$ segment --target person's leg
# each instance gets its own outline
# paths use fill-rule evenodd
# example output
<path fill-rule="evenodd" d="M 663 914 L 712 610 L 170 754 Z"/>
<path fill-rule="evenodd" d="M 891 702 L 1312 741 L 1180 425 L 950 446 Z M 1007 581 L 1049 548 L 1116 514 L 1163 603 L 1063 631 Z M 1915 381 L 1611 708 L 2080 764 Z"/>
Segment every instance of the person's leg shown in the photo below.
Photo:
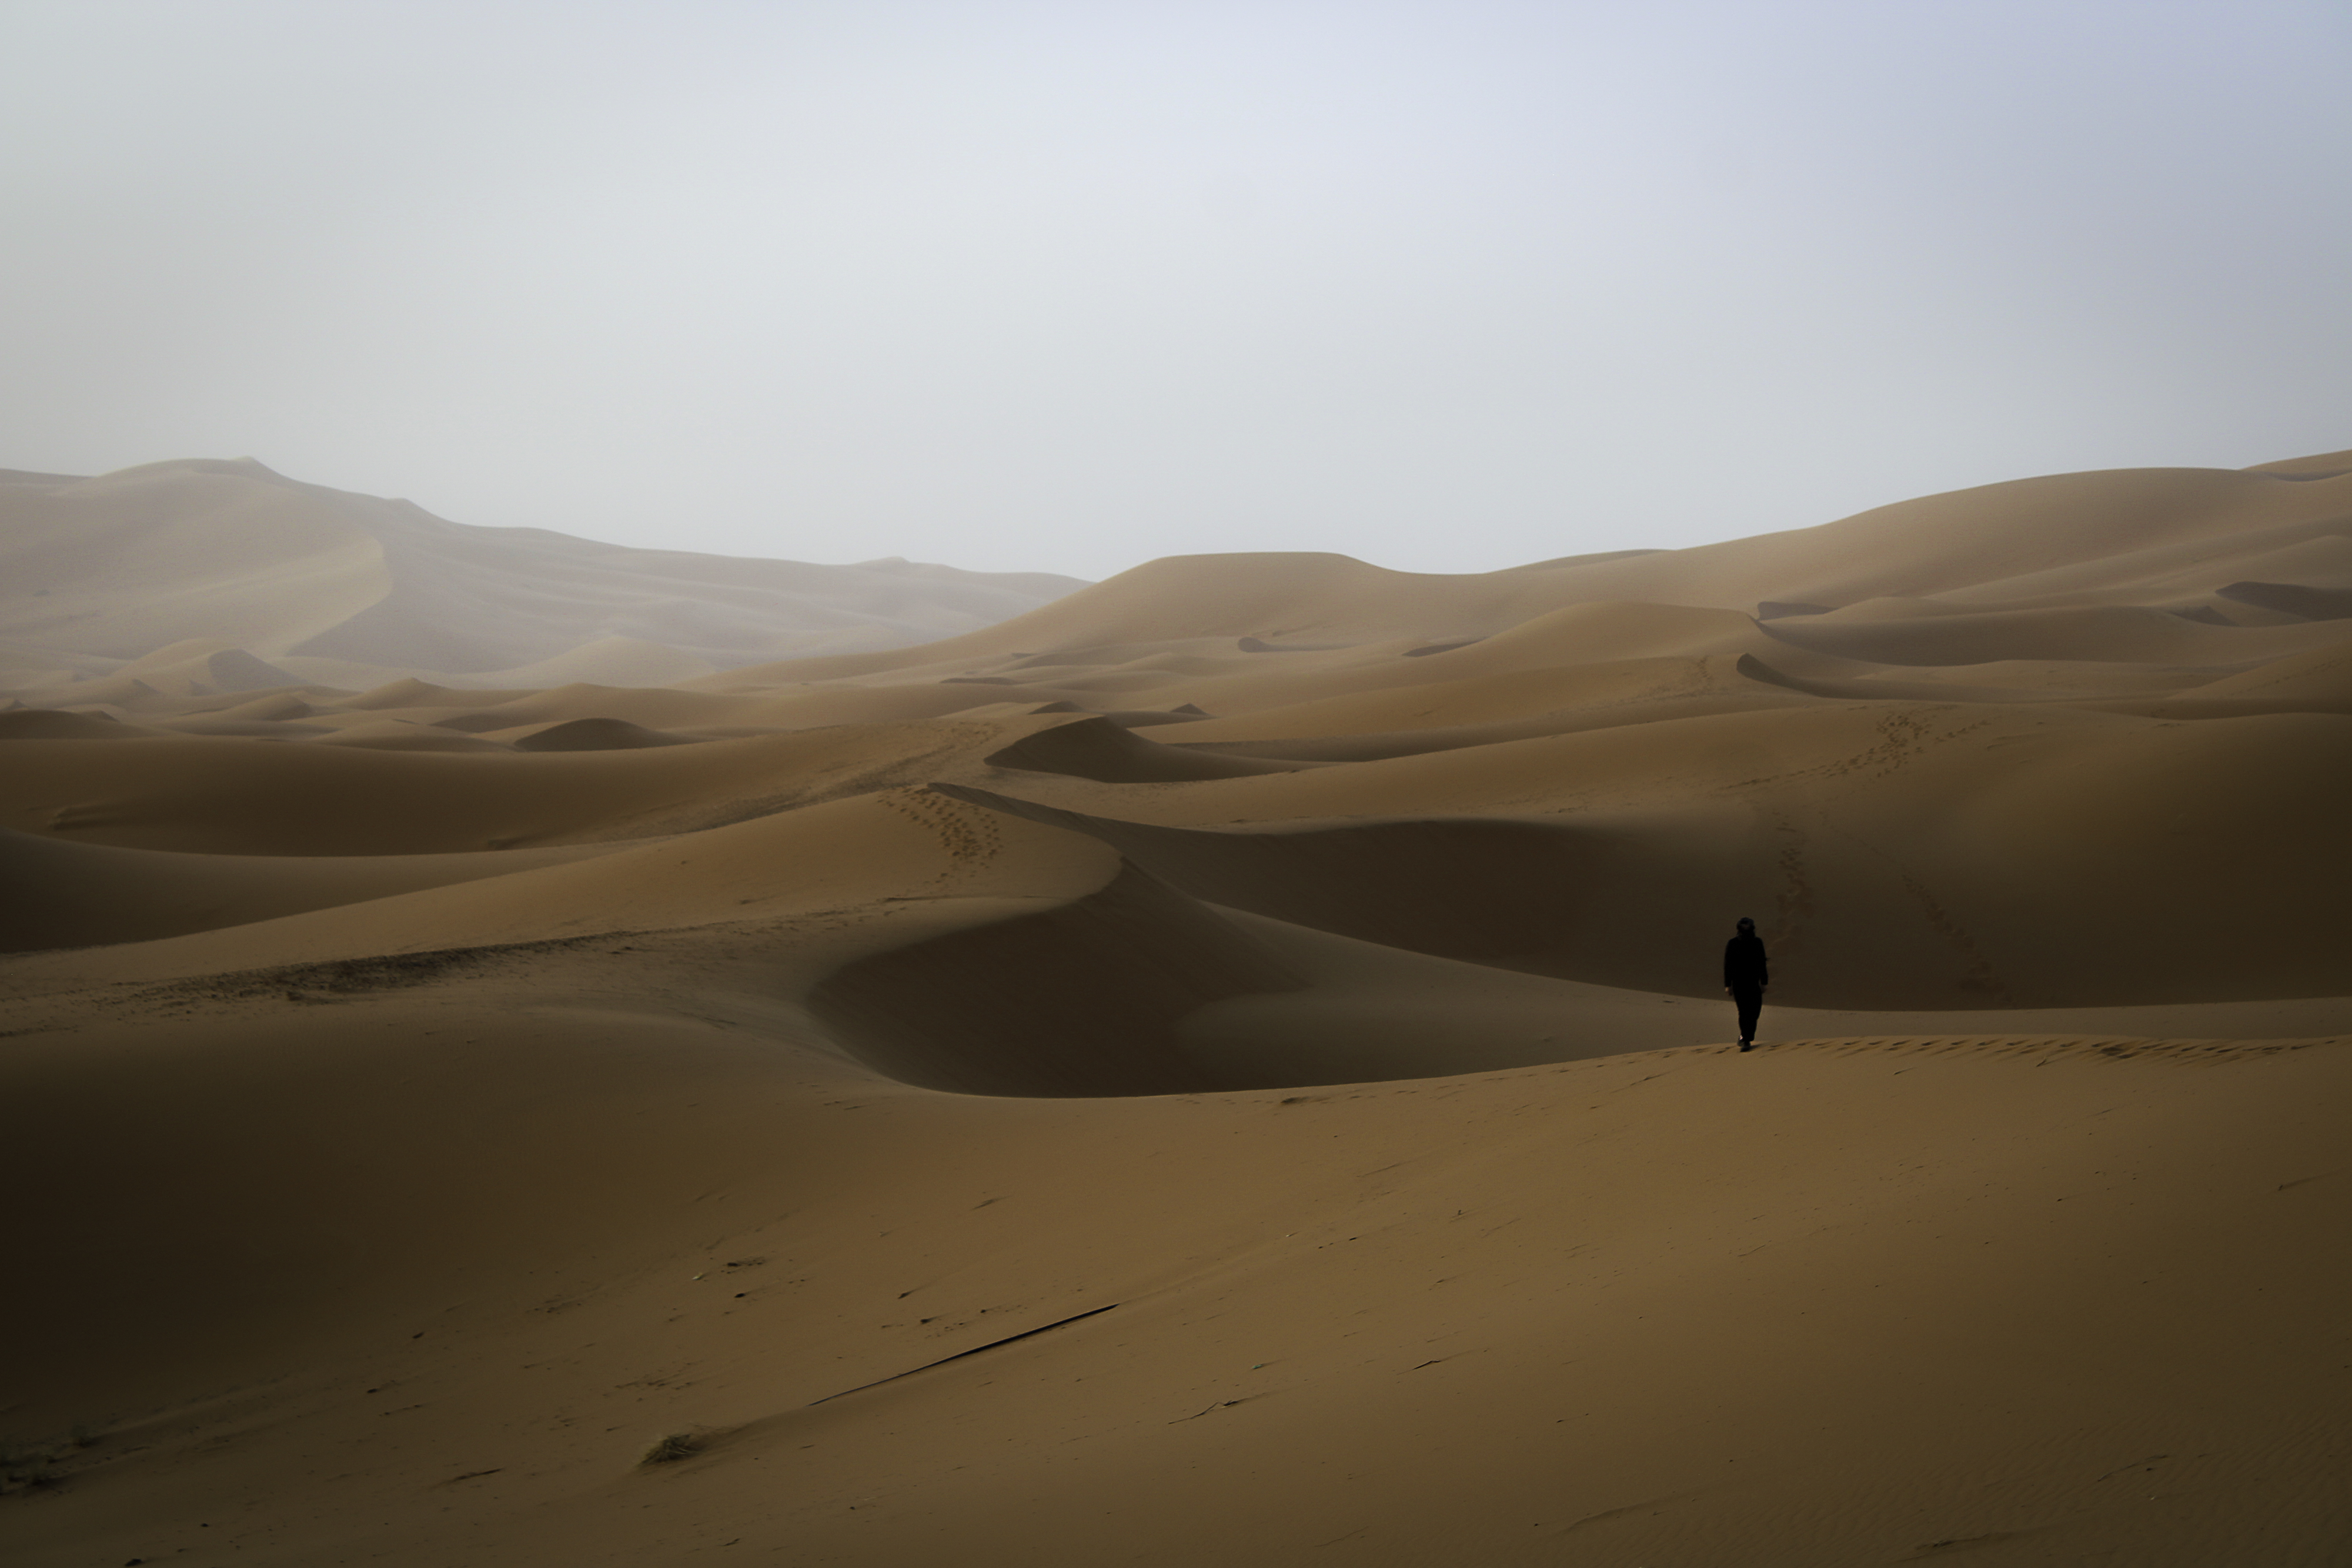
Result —
<path fill-rule="evenodd" d="M 1752 1042 L 1760 1013 L 1762 996 L 1760 988 L 1741 988 L 1735 990 L 1735 999 L 1737 1006 L 1741 1045 L 1745 1047 Z"/>

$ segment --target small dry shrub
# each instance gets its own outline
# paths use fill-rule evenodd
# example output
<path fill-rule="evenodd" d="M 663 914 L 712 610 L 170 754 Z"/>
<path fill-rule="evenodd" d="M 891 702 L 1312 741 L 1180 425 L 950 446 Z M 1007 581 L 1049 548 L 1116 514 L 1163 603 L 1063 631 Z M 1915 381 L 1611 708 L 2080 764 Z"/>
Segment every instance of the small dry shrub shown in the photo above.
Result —
<path fill-rule="evenodd" d="M 61 1466 L 97 1439 L 87 1427 L 77 1425 L 64 1437 L 39 1443 L 0 1442 L 0 1497 L 60 1486 L 66 1478 Z"/>
<path fill-rule="evenodd" d="M 706 1443 L 702 1435 L 688 1431 L 669 1434 L 662 1437 L 645 1451 L 639 1461 L 643 1466 L 682 1460 L 701 1452 Z"/>

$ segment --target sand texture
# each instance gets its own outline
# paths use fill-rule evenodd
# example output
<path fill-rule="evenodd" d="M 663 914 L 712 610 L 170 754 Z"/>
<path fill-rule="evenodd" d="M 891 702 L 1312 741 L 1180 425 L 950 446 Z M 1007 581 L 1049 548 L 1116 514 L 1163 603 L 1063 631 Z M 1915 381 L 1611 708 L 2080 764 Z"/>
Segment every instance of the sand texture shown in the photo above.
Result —
<path fill-rule="evenodd" d="M 10 571 L 0 717 L 0 1134 L 11 1191 L 0 1555 L 13 1564 L 2316 1564 L 2352 1562 L 2352 979 L 2343 915 L 2352 825 L 2352 455 L 2253 468 L 2063 475 L 1916 500 L 1796 533 L 1430 577 L 1320 554 L 1173 558 L 1090 587 L 904 567 L 750 567 L 457 525 L 227 463 L 0 486 Z M 1755 917 L 1774 970 L 1757 1051 L 1738 1051 L 1719 955 L 1739 915 Z"/>

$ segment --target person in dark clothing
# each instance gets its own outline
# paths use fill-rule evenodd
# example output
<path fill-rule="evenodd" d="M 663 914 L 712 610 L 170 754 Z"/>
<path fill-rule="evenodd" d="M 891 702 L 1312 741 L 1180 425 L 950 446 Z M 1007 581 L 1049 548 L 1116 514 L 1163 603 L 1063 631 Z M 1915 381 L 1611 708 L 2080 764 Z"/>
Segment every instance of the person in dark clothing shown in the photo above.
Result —
<path fill-rule="evenodd" d="M 1727 945 L 1724 958 L 1724 986 L 1737 1005 L 1742 1052 L 1751 1050 L 1765 989 L 1769 987 L 1769 973 L 1765 946 L 1756 933 L 1753 918 L 1742 917 L 1738 922 L 1737 934 Z"/>

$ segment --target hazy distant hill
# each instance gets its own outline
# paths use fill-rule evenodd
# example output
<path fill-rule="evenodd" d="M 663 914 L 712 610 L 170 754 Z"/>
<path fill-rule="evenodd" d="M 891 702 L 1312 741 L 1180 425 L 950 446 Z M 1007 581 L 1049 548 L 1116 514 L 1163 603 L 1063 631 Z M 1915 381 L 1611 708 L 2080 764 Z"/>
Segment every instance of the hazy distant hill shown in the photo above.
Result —
<path fill-rule="evenodd" d="M 0 470 L 0 685 L 22 685 L 51 671 L 99 676 L 162 653 L 173 666 L 196 659 L 229 686 L 317 682 L 371 685 L 398 674 L 509 678 L 534 685 L 580 678 L 620 684 L 668 680 L 779 658 L 880 650 L 969 632 L 1021 614 L 1084 585 L 1049 573 L 983 574 L 892 559 L 845 567 L 625 548 L 535 528 L 478 527 L 448 522 L 415 506 L 290 480 L 253 461 L 184 460 L 142 465 L 92 478 Z"/>

